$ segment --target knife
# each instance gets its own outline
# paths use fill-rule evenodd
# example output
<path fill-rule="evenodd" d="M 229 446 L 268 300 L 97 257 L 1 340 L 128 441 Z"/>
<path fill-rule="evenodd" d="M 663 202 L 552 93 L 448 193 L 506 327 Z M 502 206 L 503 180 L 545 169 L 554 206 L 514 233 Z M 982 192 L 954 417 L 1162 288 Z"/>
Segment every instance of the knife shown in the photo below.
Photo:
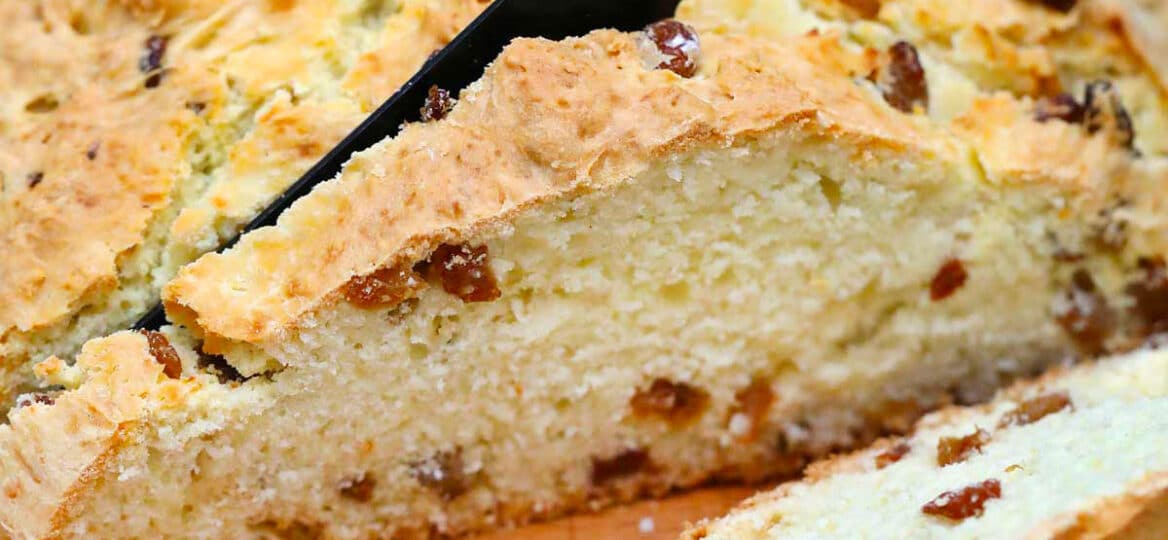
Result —
<path fill-rule="evenodd" d="M 480 77 L 486 66 L 514 39 L 520 37 L 542 37 L 555 40 L 582 35 L 596 29 L 611 28 L 626 31 L 639 30 L 649 24 L 672 16 L 679 0 L 497 0 L 489 6 L 449 43 L 425 62 L 418 72 L 366 119 L 218 250 L 222 251 L 234 245 L 242 235 L 258 228 L 275 224 L 280 214 L 299 198 L 307 194 L 317 185 L 336 176 L 350 156 L 386 138 L 396 135 L 403 123 L 418 120 L 429 88 L 434 84 L 454 94 Z M 156 329 L 168 323 L 160 302 L 135 323 L 134 330 Z"/>

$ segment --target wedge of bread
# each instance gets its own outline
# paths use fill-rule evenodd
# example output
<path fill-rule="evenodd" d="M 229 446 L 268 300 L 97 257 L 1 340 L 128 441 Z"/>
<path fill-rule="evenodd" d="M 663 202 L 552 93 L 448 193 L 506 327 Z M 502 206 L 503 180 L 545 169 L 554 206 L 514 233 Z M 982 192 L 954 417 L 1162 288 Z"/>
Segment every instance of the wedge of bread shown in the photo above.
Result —
<path fill-rule="evenodd" d="M 1132 136 L 1135 117 L 1163 118 L 1160 96 L 1135 105 L 1106 81 L 1067 79 L 1068 96 L 1034 96 L 989 87 L 906 42 L 866 48 L 835 28 L 788 36 L 710 29 L 697 19 L 691 28 L 672 21 L 632 34 L 604 30 L 563 42 L 517 39 L 458 100 L 429 103 L 428 118 L 353 158 L 340 175 L 295 204 L 274 227 L 253 231 L 232 249 L 185 266 L 162 292 L 173 326 L 156 335 L 121 334 L 88 343 L 74 366 L 55 359 L 38 367 L 49 389 L 25 396 L 0 434 L 4 494 L 0 522 L 18 538 L 106 536 L 408 538 L 463 534 L 723 478 L 748 479 L 796 473 L 808 459 L 868 442 L 885 431 L 905 431 L 924 410 L 950 401 L 986 398 L 1005 381 L 1075 358 L 1135 347 L 1165 325 L 1166 163 L 1152 134 Z M 964 110 L 934 117 L 931 104 L 962 87 Z M 1114 72 L 1159 81 L 1128 52 Z M 943 70 L 951 86 L 932 84 L 930 70 Z M 1070 26 L 1096 24 L 1072 11 Z"/>
<path fill-rule="evenodd" d="M 185 263 L 220 245 L 337 142 L 484 6 L 475 0 L 168 1 L 94 1 L 39 0 L 2 3 L 0 13 L 6 29 L 0 41 L 0 237 L 0 406 L 7 410 L 15 391 L 31 379 L 31 363 L 52 354 L 73 354 L 85 340 L 126 327 L 158 301 L 159 288 Z"/>
<path fill-rule="evenodd" d="M 1158 539 L 1168 536 L 1168 382 L 1168 352 L 1142 351 L 1054 373 L 1004 392 L 991 403 L 977 407 L 944 409 L 924 418 L 909 438 L 884 440 L 863 451 L 811 465 L 805 479 L 752 498 L 724 518 L 692 527 L 683 537 L 689 540 L 942 538 L 949 539 Z"/>

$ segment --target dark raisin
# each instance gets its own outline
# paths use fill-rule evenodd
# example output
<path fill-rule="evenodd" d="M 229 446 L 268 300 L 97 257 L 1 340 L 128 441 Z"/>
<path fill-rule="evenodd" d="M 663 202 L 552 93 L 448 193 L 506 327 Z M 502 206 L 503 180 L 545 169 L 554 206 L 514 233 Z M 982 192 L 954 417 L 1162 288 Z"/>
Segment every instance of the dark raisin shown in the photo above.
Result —
<path fill-rule="evenodd" d="M 433 84 L 429 89 L 421 111 L 421 120 L 424 122 L 439 120 L 445 117 L 454 107 L 454 102 L 451 96 L 450 92 Z"/>
<path fill-rule="evenodd" d="M 181 360 L 177 353 L 165 335 L 156 331 L 144 330 L 140 332 L 147 338 L 150 353 L 158 363 L 162 365 L 164 374 L 168 377 L 174 379 L 181 377 L 182 371 L 182 365 Z"/>
<path fill-rule="evenodd" d="M 760 378 L 754 378 L 748 386 L 739 390 L 735 395 L 735 404 L 731 414 L 731 426 L 734 426 L 735 418 L 740 416 L 748 422 L 744 431 L 735 433 L 741 442 L 751 442 L 756 439 L 765 421 L 769 410 L 775 400 L 775 395 L 768 381 Z"/>
<path fill-rule="evenodd" d="M 1095 355 L 1106 352 L 1106 342 L 1112 334 L 1116 325 L 1116 316 L 1104 296 L 1097 291 L 1094 281 L 1086 270 L 1078 269 L 1072 275 L 1070 287 L 1064 292 L 1055 305 L 1055 319 L 1079 348 L 1088 354 Z"/>
<path fill-rule="evenodd" d="M 1052 97 L 1045 97 L 1039 100 L 1036 105 L 1035 119 L 1040 122 L 1046 122 L 1052 120 L 1060 120 L 1067 123 L 1078 124 L 1084 121 L 1085 108 L 1078 102 L 1074 96 L 1068 93 L 1062 93 Z"/>
<path fill-rule="evenodd" d="M 875 457 L 875 464 L 878 469 L 882 469 L 890 465 L 899 461 L 911 451 L 911 446 L 905 442 L 901 442 L 890 447 Z"/>
<path fill-rule="evenodd" d="M 1001 498 L 1001 486 L 999 481 L 995 479 L 991 479 L 967 486 L 957 490 L 944 492 L 921 507 L 922 513 L 958 521 L 983 514 L 985 504 L 989 499 Z"/>
<path fill-rule="evenodd" d="M 341 480 L 338 486 L 338 490 L 343 497 L 360 502 L 368 502 L 372 499 L 377 480 L 365 473 L 354 476 L 345 478 Z"/>
<path fill-rule="evenodd" d="M 1029 399 L 1019 404 L 1017 408 L 1005 414 L 998 423 L 1001 428 L 1012 425 L 1025 425 L 1033 423 L 1047 416 L 1072 406 L 1070 396 L 1064 392 L 1053 392 Z"/>
<path fill-rule="evenodd" d="M 342 295 L 350 303 L 360 308 L 371 309 L 395 306 L 414 295 L 425 286 L 422 277 L 409 268 L 404 266 L 384 268 L 379 269 L 370 274 L 351 278 L 342 289 Z"/>
<path fill-rule="evenodd" d="M 667 69 L 685 78 L 693 77 L 697 70 L 697 62 L 700 51 L 700 45 L 697 33 L 691 26 L 673 19 L 667 19 L 648 25 L 645 30 L 648 37 L 654 44 L 664 58 L 655 68 L 660 69 Z"/>
<path fill-rule="evenodd" d="M 697 419 L 705 409 L 709 401 L 709 395 L 705 391 L 685 383 L 677 383 L 659 378 L 653 381 L 648 388 L 639 389 L 630 400 L 630 406 L 635 416 L 643 417 L 655 417 L 663 419 L 675 426 L 686 425 Z"/>
<path fill-rule="evenodd" d="M 985 430 L 978 428 L 975 432 L 961 437 L 943 437 L 939 439 L 937 447 L 937 461 L 939 466 L 945 466 L 963 461 L 969 457 L 973 452 L 980 452 L 982 447 L 990 441 L 990 434 Z"/>
<path fill-rule="evenodd" d="M 928 109 L 929 100 L 926 76 L 917 51 L 913 45 L 904 41 L 899 41 L 891 46 L 888 51 L 888 63 L 879 72 L 875 81 L 881 86 L 884 99 L 891 106 L 905 113 L 912 113 L 918 105 L 924 110 Z"/>
<path fill-rule="evenodd" d="M 486 245 L 475 246 L 442 244 L 430 256 L 426 270 L 431 276 L 439 280 L 447 293 L 457 296 L 465 302 L 478 302 L 491 301 L 500 298 L 501 294 L 489 265 L 489 253 Z"/>
<path fill-rule="evenodd" d="M 953 258 L 946 261 L 939 269 L 933 278 L 930 284 L 930 299 L 933 301 L 938 301 L 949 297 L 965 284 L 968 277 L 967 272 L 961 260 Z"/>
<path fill-rule="evenodd" d="M 194 101 L 196 102 L 187 102 L 185 105 L 187 109 L 193 112 L 197 115 L 202 113 L 206 107 L 206 102 Z"/>
<path fill-rule="evenodd" d="M 167 45 L 167 38 L 156 35 L 152 35 L 145 41 L 145 51 L 139 59 L 138 67 L 141 73 L 148 74 L 145 84 L 145 88 L 155 88 L 160 84 L 162 77 L 162 59 L 166 51 Z"/>
<path fill-rule="evenodd" d="M 53 405 L 56 399 L 51 394 L 42 392 L 33 392 L 19 395 L 15 401 L 14 408 L 18 409 L 35 404 Z"/>
<path fill-rule="evenodd" d="M 1135 132 L 1131 117 L 1122 102 L 1122 98 L 1118 90 L 1110 81 L 1098 80 L 1090 83 L 1085 87 L 1084 104 L 1084 124 L 1088 133 L 1093 134 L 1103 131 L 1113 138 L 1119 146 L 1129 149 L 1134 149 Z"/>
<path fill-rule="evenodd" d="M 36 172 L 29 173 L 26 177 L 29 189 L 34 188 L 42 182 L 44 178 L 44 173 L 41 171 L 34 171 Z"/>
<path fill-rule="evenodd" d="M 652 469 L 652 463 L 648 451 L 638 448 L 632 448 L 624 450 L 609 458 L 592 458 L 591 469 L 591 480 L 593 485 L 603 485 L 615 480 L 628 477 Z"/>
<path fill-rule="evenodd" d="M 1027 0 L 1031 3 L 1039 4 L 1051 9 L 1064 13 L 1069 13 L 1075 6 L 1078 0 Z"/>
<path fill-rule="evenodd" d="M 242 375 L 237 369 L 230 365 L 224 357 L 217 355 L 213 355 L 204 353 L 200 353 L 197 363 L 199 368 L 215 375 L 221 384 L 226 384 L 230 382 L 235 382 L 239 383 L 247 381 L 249 378 Z"/>
<path fill-rule="evenodd" d="M 1168 268 L 1162 255 L 1152 257 L 1141 257 L 1137 262 L 1142 274 L 1138 279 L 1129 283 L 1125 288 L 1125 293 L 1133 299 L 1130 310 L 1142 336 L 1146 336 L 1168 332 Z"/>
<path fill-rule="evenodd" d="M 462 458 L 461 450 L 457 449 L 452 451 L 441 451 L 427 459 L 411 463 L 411 475 L 422 485 L 437 492 L 443 500 L 450 501 L 465 493 L 470 488 L 470 481 L 466 474 Z"/>
<path fill-rule="evenodd" d="M 85 153 L 87 159 L 91 161 L 95 160 L 98 154 L 100 147 L 100 141 L 95 141 L 88 147 Z"/>

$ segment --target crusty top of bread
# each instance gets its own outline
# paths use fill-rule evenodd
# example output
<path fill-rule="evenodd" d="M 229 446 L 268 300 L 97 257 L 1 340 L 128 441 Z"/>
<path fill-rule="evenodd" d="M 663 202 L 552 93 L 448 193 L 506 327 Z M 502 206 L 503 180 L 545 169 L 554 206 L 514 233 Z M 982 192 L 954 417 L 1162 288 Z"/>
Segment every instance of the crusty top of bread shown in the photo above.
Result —
<path fill-rule="evenodd" d="M 0 347 L 8 334 L 35 332 L 63 322 L 125 283 L 128 274 L 147 276 L 141 286 L 156 288 L 179 265 L 216 246 L 327 151 L 484 6 L 476 0 L 410 1 L 359 4 L 337 0 L 287 1 L 252 0 L 226 3 L 206 0 L 71 3 L 48 1 L 3 3 L 0 10 L 6 28 L 0 44 L 0 250 L 21 256 L 0 257 Z M 149 36 L 166 38 L 161 75 L 153 85 L 141 66 Z M 125 268 L 134 254 L 161 235 L 175 253 L 149 255 L 143 265 L 170 267 L 154 275 L 151 268 Z M 362 12 L 384 5 L 384 12 Z"/>
<path fill-rule="evenodd" d="M 1124 538 L 1168 510 L 1168 467 L 1163 460 L 1139 462 L 1142 452 L 1159 452 L 1166 440 L 1157 411 L 1168 410 L 1168 352 L 1144 350 L 1069 369 L 1055 370 L 1034 381 L 1022 383 L 1003 391 L 992 403 L 974 407 L 949 407 L 920 419 L 913 434 L 901 439 L 881 440 L 868 449 L 812 464 L 803 481 L 787 483 L 772 491 L 755 496 L 723 518 L 694 526 L 683 537 L 689 539 L 804 538 L 807 534 L 846 537 L 857 535 L 919 537 L 947 533 L 955 538 L 978 537 L 1008 537 L 1076 539 Z M 955 490 L 987 479 L 987 475 L 1001 480 L 1001 497 L 986 502 L 985 514 L 954 521 L 924 514 L 920 507 L 941 493 L 936 483 Z M 1067 504 L 1039 503 L 1036 498 L 1056 499 L 1055 486 L 1088 485 L 1112 474 L 1118 456 L 1094 451 L 1101 438 L 1111 438 L 1128 449 L 1141 468 L 1135 475 L 1108 478 L 1110 488 L 1088 489 L 1088 494 Z M 943 437 L 963 437 L 979 428 L 986 430 L 988 440 L 968 457 L 943 467 L 938 464 L 938 440 Z M 1067 396 L 1069 403 L 1028 424 L 1004 421 L 1030 399 L 1060 394 Z M 1010 522 L 995 533 L 973 528 L 986 520 Z M 873 529 L 849 519 L 861 515 L 865 522 L 883 521 L 891 530 Z M 892 459 L 889 450 L 900 446 L 906 453 Z M 1065 459 L 1073 446 L 1076 460 Z M 1135 423 L 1140 429 L 1123 429 Z"/>
<path fill-rule="evenodd" d="M 226 253 L 208 255 L 184 269 L 163 291 L 171 320 L 201 329 L 212 342 L 219 338 L 256 343 L 277 337 L 355 275 L 422 258 L 438 243 L 464 240 L 503 223 L 510 214 L 539 201 L 613 186 L 645 169 L 651 161 L 698 146 L 723 146 L 771 134 L 840 142 L 855 163 L 879 159 L 874 152 L 889 151 L 917 161 L 941 161 L 951 168 L 954 183 L 980 177 L 996 183 L 1038 182 L 1089 195 L 1130 164 L 1130 155 L 1061 122 L 1033 122 L 1031 105 L 1002 95 L 974 99 L 973 109 L 952 127 L 893 109 L 877 93 L 852 78 L 844 66 L 865 64 L 865 52 L 847 49 L 833 32 L 783 40 L 704 34 L 698 75 L 690 79 L 647 67 L 637 35 L 602 31 L 557 43 L 539 39 L 515 40 L 477 83 L 463 91 L 459 105 L 441 122 L 409 125 L 398 136 L 354 157 L 338 178 L 322 185 L 287 211 L 276 226 L 255 231 Z"/>

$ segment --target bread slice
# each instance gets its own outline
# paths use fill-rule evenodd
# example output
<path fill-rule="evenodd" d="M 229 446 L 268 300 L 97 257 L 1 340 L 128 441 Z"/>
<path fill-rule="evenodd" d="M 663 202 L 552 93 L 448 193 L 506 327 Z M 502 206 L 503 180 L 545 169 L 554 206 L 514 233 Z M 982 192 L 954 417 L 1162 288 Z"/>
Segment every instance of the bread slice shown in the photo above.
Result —
<path fill-rule="evenodd" d="M 910 437 L 882 441 L 863 451 L 811 465 L 805 479 L 754 497 L 723 518 L 694 526 L 682 536 L 689 540 L 741 540 L 771 538 L 834 538 L 1155 539 L 1168 537 L 1168 379 L 1168 351 L 1142 351 L 1046 375 L 1034 382 L 1015 386 L 985 406 L 945 409 L 924 418 Z"/>
<path fill-rule="evenodd" d="M 863 443 L 888 430 L 905 430 L 922 411 L 951 399 L 985 397 L 1005 380 L 1075 357 L 1134 345 L 1159 328 L 1166 226 L 1161 184 L 1168 172 L 1162 155 L 1133 153 L 1116 94 L 1094 84 L 1092 124 L 1034 117 L 1045 108 L 1030 97 L 972 87 L 968 111 L 947 119 L 892 107 L 882 88 L 851 69 L 871 63 L 883 85 L 919 87 L 919 80 L 888 79 L 890 64 L 834 31 L 794 37 L 701 34 L 698 54 L 684 28 L 666 24 L 664 49 L 642 34 L 601 31 L 561 42 L 525 38 L 511 44 L 452 110 L 433 102 L 435 121 L 416 124 L 352 159 L 340 176 L 293 205 L 276 226 L 253 232 L 224 254 L 208 255 L 183 268 L 162 294 L 176 327 L 148 336 L 122 334 L 89 343 L 74 366 L 51 360 L 38 370 L 61 393 L 28 396 L 0 432 L 5 494 L 0 520 L 16 537 L 421 537 L 463 534 L 723 478 L 748 479 L 795 473 L 810 458 Z M 896 73 L 915 71 L 902 45 Z"/>
<path fill-rule="evenodd" d="M 6 29 L 0 40 L 0 252 L 0 383 L 0 408 L 7 410 L 15 391 L 31 378 L 31 363 L 54 353 L 72 355 L 84 341 L 127 326 L 156 302 L 160 288 L 181 266 L 223 242 L 337 142 L 484 6 L 475 0 L 382 1 L 378 0 L 75 2 L 40 0 L 3 3 L 0 13 Z"/>

